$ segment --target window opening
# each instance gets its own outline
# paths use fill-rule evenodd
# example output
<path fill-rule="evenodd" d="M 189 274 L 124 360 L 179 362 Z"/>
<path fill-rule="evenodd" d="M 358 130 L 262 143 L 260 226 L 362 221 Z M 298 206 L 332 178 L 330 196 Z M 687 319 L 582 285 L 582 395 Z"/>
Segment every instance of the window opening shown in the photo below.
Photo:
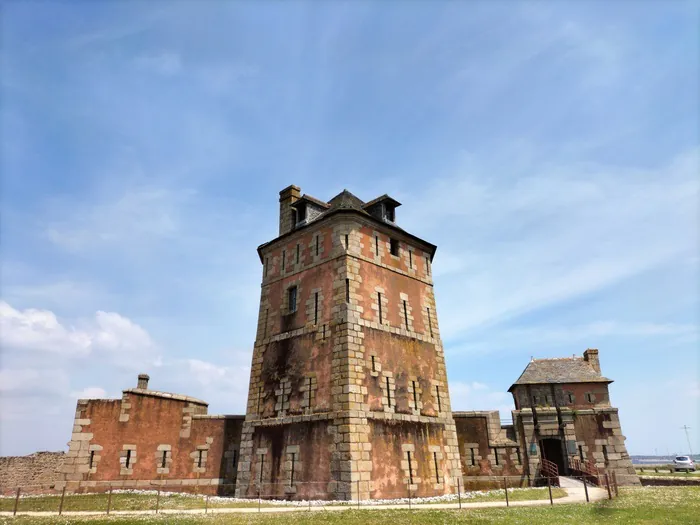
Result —
<path fill-rule="evenodd" d="M 573 404 L 574 402 L 574 397 L 573 393 L 569 392 L 568 395 L 568 400 L 570 404 Z"/>
<path fill-rule="evenodd" d="M 579 452 L 579 457 L 581 462 L 585 461 L 583 453 L 582 445 L 580 445 L 578 446 Z"/>
<path fill-rule="evenodd" d="M 398 256 L 399 254 L 399 241 L 396 239 L 390 239 L 390 251 L 391 255 Z"/>
<path fill-rule="evenodd" d="M 292 453 L 291 456 L 291 466 L 290 481 L 290 485 L 293 485 L 294 483 L 295 463 L 295 459 L 296 453 Z"/>
<path fill-rule="evenodd" d="M 202 467 L 203 451 L 202 450 L 198 450 L 198 461 L 197 465 L 199 469 L 200 468 Z"/>
<path fill-rule="evenodd" d="M 499 462 L 498 449 L 496 448 L 494 448 L 495 465 L 498 466 L 499 466 L 500 463 Z"/>
<path fill-rule="evenodd" d="M 608 455 L 607 445 L 602 445 L 602 449 L 604 458 L 604 462 L 606 466 L 607 466 L 609 462 Z"/>
<path fill-rule="evenodd" d="M 379 240 L 378 236 L 375 236 L 375 255 L 379 256 Z"/>
<path fill-rule="evenodd" d="M 288 297 L 288 309 L 289 313 L 295 312 L 297 308 L 297 286 L 293 286 L 289 288 Z"/>
<path fill-rule="evenodd" d="M 411 452 L 407 451 L 408 468 L 409 472 L 409 484 L 413 485 L 413 478 L 412 465 Z"/>
<path fill-rule="evenodd" d="M 413 261 L 412 252 L 413 251 L 409 250 L 409 263 L 410 269 L 413 269 Z"/>
<path fill-rule="evenodd" d="M 347 234 L 345 234 L 345 246 L 346 250 L 349 250 L 349 235 Z"/>
<path fill-rule="evenodd" d="M 350 287 L 349 282 L 350 280 L 346 278 L 346 303 L 349 303 L 350 301 Z"/>
<path fill-rule="evenodd" d="M 516 447 L 516 451 L 517 461 L 519 465 L 522 463 L 521 458 L 520 451 L 519 447 Z"/>
<path fill-rule="evenodd" d="M 167 463 L 166 464 L 167 458 L 167 450 L 164 450 L 162 455 L 161 464 L 161 468 L 165 468 Z"/>
<path fill-rule="evenodd" d="M 269 258 L 267 257 L 265 258 L 264 267 L 264 276 L 267 277 L 268 272 Z"/>
<path fill-rule="evenodd" d="M 125 466 L 127 469 L 130 468 L 131 458 L 131 450 L 127 450 L 126 461 Z"/>
<path fill-rule="evenodd" d="M 318 320 L 318 296 L 319 296 L 318 292 L 315 292 L 314 301 L 314 324 L 317 324 Z"/>
<path fill-rule="evenodd" d="M 319 237 L 318 234 L 315 238 L 315 253 L 317 257 L 319 254 Z"/>
<path fill-rule="evenodd" d="M 379 291 L 378 293 L 378 308 L 379 322 L 381 325 L 383 321 L 382 316 L 382 308 L 381 295 L 382 295 Z"/>
<path fill-rule="evenodd" d="M 440 396 L 439 385 L 436 385 L 436 393 L 438 408 L 438 412 L 441 412 L 441 400 Z"/>
<path fill-rule="evenodd" d="M 264 458 L 264 454 L 260 454 L 260 468 L 259 479 L 259 483 L 262 483 L 263 477 Z"/>
<path fill-rule="evenodd" d="M 406 330 L 410 329 L 409 328 L 407 312 L 407 304 L 405 300 L 403 300 L 403 305 L 405 322 Z"/>
<path fill-rule="evenodd" d="M 261 386 L 258 387 L 257 406 L 257 413 L 260 414 L 261 404 L 261 400 L 263 387 Z"/>
<path fill-rule="evenodd" d="M 300 260 L 300 246 L 298 243 L 296 246 L 296 263 L 298 264 Z"/>
<path fill-rule="evenodd" d="M 375 356 L 372 355 L 371 357 L 372 371 L 375 372 L 376 372 Z"/>
<path fill-rule="evenodd" d="M 94 465 L 94 460 L 95 452 L 94 450 L 90 452 L 89 464 L 89 468 L 92 469 Z"/>
<path fill-rule="evenodd" d="M 310 376 L 308 379 L 308 408 L 310 409 L 312 406 L 312 397 L 313 393 L 312 386 L 312 379 Z"/>
<path fill-rule="evenodd" d="M 266 308 L 265 313 L 265 319 L 263 329 L 263 338 L 266 338 L 267 332 L 267 328 L 269 317 L 269 308 Z"/>
<path fill-rule="evenodd" d="M 426 271 L 427 275 L 430 275 L 430 269 L 429 258 L 427 257 L 425 257 Z"/>
<path fill-rule="evenodd" d="M 389 377 L 386 377 L 385 379 L 386 383 L 387 397 L 387 405 L 390 409 L 391 405 L 391 394 L 389 382 Z"/>
<path fill-rule="evenodd" d="M 470 458 L 471 466 L 475 466 L 475 450 L 474 448 L 470 448 Z"/>
<path fill-rule="evenodd" d="M 324 341 L 326 337 L 326 326 L 324 323 L 323 327 L 323 331 L 322 338 Z"/>
<path fill-rule="evenodd" d="M 418 409 L 417 395 L 416 386 L 416 382 L 412 380 L 413 396 L 414 404 L 414 408 Z"/>
<path fill-rule="evenodd" d="M 439 469 L 438 465 L 437 452 L 433 452 L 434 466 L 435 467 L 436 483 L 440 483 Z"/>
<path fill-rule="evenodd" d="M 283 250 L 282 252 L 281 271 L 284 272 L 285 270 L 286 252 L 286 250 Z"/>
<path fill-rule="evenodd" d="M 432 323 L 431 320 L 430 312 L 430 308 L 428 306 L 427 310 L 427 314 L 429 329 L 430 336 L 433 337 Z"/>

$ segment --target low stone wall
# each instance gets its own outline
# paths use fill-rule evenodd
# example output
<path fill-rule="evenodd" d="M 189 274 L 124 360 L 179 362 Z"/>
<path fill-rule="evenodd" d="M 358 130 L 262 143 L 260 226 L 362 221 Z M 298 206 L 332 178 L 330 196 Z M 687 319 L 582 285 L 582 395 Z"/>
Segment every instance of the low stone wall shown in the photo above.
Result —
<path fill-rule="evenodd" d="M 642 476 L 640 477 L 640 481 L 643 486 L 691 486 L 700 487 L 700 478 L 690 478 L 690 479 L 679 477 Z"/>
<path fill-rule="evenodd" d="M 20 456 L 0 457 L 0 487 L 3 492 L 16 489 L 19 485 L 28 489 L 32 486 L 38 486 L 49 487 L 63 480 L 63 475 L 60 470 L 65 458 L 65 452 L 37 452 L 26 456 Z"/>

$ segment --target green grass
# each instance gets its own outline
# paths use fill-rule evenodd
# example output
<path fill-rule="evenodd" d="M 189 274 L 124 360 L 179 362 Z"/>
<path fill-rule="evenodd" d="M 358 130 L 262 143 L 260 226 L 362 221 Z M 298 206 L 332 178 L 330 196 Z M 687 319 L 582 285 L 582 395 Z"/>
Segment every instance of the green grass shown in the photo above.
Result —
<path fill-rule="evenodd" d="M 637 470 L 637 474 L 640 476 L 653 476 L 676 477 L 700 477 L 700 471 L 690 472 L 691 473 L 681 472 L 669 472 L 668 470 L 656 472 L 648 470 L 641 471 Z"/>
<path fill-rule="evenodd" d="M 136 510 L 155 510 L 157 502 L 157 496 L 153 493 L 113 493 L 110 508 L 115 511 Z M 108 494 L 84 494 L 82 495 L 65 495 L 63 511 L 106 511 L 108 504 Z M 168 493 L 161 494 L 158 504 L 159 509 L 205 509 L 205 496 L 198 496 Z M 17 512 L 36 511 L 58 511 L 60 504 L 60 496 L 55 494 L 50 496 L 32 496 L 20 498 Z M 549 499 L 547 488 L 529 488 L 509 490 L 509 497 L 512 501 Z M 228 501 L 224 498 L 211 498 L 207 504 L 209 508 L 242 508 L 259 506 L 257 500 L 245 501 Z M 505 495 L 503 490 L 493 490 L 485 492 L 473 492 L 470 497 L 465 497 L 464 502 L 505 501 Z M 15 503 L 14 498 L 0 498 L 0 511 L 12 511 Z M 554 488 L 552 497 L 557 498 L 566 496 L 566 492 L 562 489 Z M 265 507 L 278 506 L 263 502 L 260 506 Z M 328 505 L 338 505 L 338 502 L 328 502 Z"/>
<path fill-rule="evenodd" d="M 487 509 L 453 510 L 351 510 L 340 512 L 320 511 L 289 514 L 236 514 L 200 516 L 174 516 L 170 515 L 152 516 L 96 518 L 53 517 L 43 518 L 19 517 L 15 519 L 0 517 L 0 523 L 23 525 L 31 524 L 42 525 L 54 524 L 58 525 L 104 523 L 116 525 L 168 524 L 193 525 L 207 524 L 216 525 L 319 525 L 323 524 L 362 525 L 369 523 L 384 525 L 403 525 L 467 523 L 472 524 L 526 524 L 535 523 L 545 525 L 579 524 L 583 525 L 609 523 L 622 524 L 697 524 L 700 516 L 700 487 L 644 487 L 622 488 L 619 498 L 588 504 L 579 504 L 523 508 L 519 507 Z"/>

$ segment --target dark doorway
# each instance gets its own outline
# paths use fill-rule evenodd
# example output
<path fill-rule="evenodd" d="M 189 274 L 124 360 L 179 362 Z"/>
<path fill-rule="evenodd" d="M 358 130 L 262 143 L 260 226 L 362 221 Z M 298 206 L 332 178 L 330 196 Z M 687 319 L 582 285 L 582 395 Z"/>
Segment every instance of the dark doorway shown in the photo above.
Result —
<path fill-rule="evenodd" d="M 540 440 L 540 446 L 542 457 L 556 464 L 558 468 L 559 475 L 566 475 L 567 471 L 565 463 L 562 445 L 562 441 L 557 438 L 545 438 Z"/>

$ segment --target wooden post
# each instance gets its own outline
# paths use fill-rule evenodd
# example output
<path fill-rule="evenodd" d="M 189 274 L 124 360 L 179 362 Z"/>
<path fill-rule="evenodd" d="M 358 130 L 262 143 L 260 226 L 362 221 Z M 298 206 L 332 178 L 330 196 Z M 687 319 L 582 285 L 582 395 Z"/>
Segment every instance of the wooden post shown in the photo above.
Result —
<path fill-rule="evenodd" d="M 609 499 L 612 499 L 612 495 L 611 491 L 609 474 L 606 471 L 605 476 L 605 481 Z"/>
<path fill-rule="evenodd" d="M 65 484 L 62 490 L 61 498 L 59 508 L 58 514 L 61 515 L 62 513 L 64 502 L 65 495 L 66 489 L 66 487 Z"/>
<path fill-rule="evenodd" d="M 586 502 L 589 502 L 589 495 L 587 485 L 586 477 L 584 475 L 582 479 L 583 482 L 586 500 Z"/>
<path fill-rule="evenodd" d="M 461 509 L 461 481 L 459 477 L 458 478 L 458 497 L 459 509 Z"/>
<path fill-rule="evenodd" d="M 108 499 L 107 510 L 106 514 L 108 515 L 110 514 L 112 497 L 112 487 L 110 486 L 109 490 Z"/>
<path fill-rule="evenodd" d="M 157 490 L 157 494 L 156 505 L 155 513 L 157 514 L 159 513 L 159 509 L 160 491 L 160 485 Z"/>
<path fill-rule="evenodd" d="M 507 507 L 509 506 L 508 489 L 508 483 L 507 478 L 508 477 L 504 476 L 504 486 L 506 503 Z"/>
<path fill-rule="evenodd" d="M 16 496 L 13 511 L 13 516 L 16 516 L 17 513 L 19 500 L 21 491 L 21 487 L 18 487 L 16 492 Z"/>
<path fill-rule="evenodd" d="M 548 487 L 550 503 L 553 507 L 553 500 L 551 484 L 551 477 L 549 476 L 547 476 Z"/>

